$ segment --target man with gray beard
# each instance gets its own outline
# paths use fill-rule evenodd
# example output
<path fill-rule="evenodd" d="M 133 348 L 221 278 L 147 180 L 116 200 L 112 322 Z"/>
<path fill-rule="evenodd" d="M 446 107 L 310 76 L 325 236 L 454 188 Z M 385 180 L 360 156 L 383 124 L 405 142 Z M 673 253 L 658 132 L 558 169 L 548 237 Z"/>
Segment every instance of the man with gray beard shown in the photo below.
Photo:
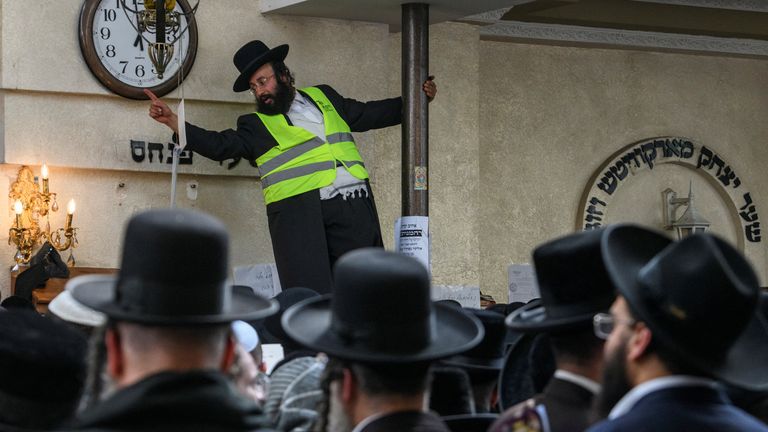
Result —
<path fill-rule="evenodd" d="M 351 252 L 340 259 L 335 268 L 335 290 L 332 296 L 315 297 L 295 305 L 285 312 L 282 323 L 289 336 L 311 349 L 327 353 L 330 359 L 323 377 L 323 386 L 328 397 L 317 430 L 332 432 L 362 432 L 391 431 L 448 432 L 448 428 L 438 417 L 426 411 L 426 393 L 431 362 L 466 351 L 479 343 L 483 336 L 482 326 L 476 318 L 456 308 L 431 302 L 429 276 L 425 267 L 415 259 L 379 249 L 367 248 Z"/>

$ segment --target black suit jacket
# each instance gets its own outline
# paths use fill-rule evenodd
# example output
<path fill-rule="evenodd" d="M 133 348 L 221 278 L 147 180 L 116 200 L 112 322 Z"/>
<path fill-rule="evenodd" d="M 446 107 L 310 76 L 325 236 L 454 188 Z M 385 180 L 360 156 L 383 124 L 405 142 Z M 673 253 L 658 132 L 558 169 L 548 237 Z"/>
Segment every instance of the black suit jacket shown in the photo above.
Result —
<path fill-rule="evenodd" d="M 640 399 L 629 412 L 612 420 L 607 420 L 592 427 L 588 432 L 606 432 L 610 431 L 637 432 L 768 432 L 768 426 L 731 404 L 723 392 L 705 386 L 689 386 L 663 389 L 649 394 Z"/>
<path fill-rule="evenodd" d="M 398 412 L 383 416 L 366 425 L 360 432 L 451 432 L 440 418 L 432 414 L 419 411 L 406 411 L 404 412 Z"/>
<path fill-rule="evenodd" d="M 537 405 L 543 405 L 551 432 L 579 432 L 585 430 L 591 423 L 591 405 L 595 395 L 585 388 L 572 382 L 553 377 L 544 389 L 543 393 L 510 408 L 504 412 L 489 430 L 493 432 L 500 432 L 508 430 L 518 421 L 529 415 L 523 407 Z"/>
<path fill-rule="evenodd" d="M 582 431 L 592 424 L 591 417 L 591 405 L 595 395 L 585 388 L 575 383 L 557 378 L 553 378 L 548 384 L 542 395 L 536 398 L 538 402 L 544 405 L 550 427 L 552 432 Z"/>

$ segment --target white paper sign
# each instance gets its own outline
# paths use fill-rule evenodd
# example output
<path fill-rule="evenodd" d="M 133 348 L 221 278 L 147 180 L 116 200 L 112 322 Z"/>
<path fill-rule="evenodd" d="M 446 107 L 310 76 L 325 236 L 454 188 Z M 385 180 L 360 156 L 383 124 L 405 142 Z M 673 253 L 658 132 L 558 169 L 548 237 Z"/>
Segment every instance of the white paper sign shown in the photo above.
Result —
<path fill-rule="evenodd" d="M 516 302 L 526 302 L 539 297 L 539 291 L 533 267 L 529 264 L 513 264 L 508 267 L 508 281 L 509 303 Z"/>
<path fill-rule="evenodd" d="M 272 298 L 282 291 L 275 263 L 260 264 L 245 266 L 239 266 L 234 268 L 234 283 L 237 285 L 245 285 L 250 287 L 258 294 L 267 298 Z"/>
<path fill-rule="evenodd" d="M 395 221 L 395 251 L 407 256 L 413 257 L 423 263 L 427 269 L 431 271 L 430 260 L 429 218 L 425 216 L 403 216 Z"/>
<path fill-rule="evenodd" d="M 184 150 L 187 144 L 186 132 L 185 121 L 185 106 L 183 98 L 179 103 L 177 112 L 178 124 L 178 143 L 180 150 Z"/>
<path fill-rule="evenodd" d="M 450 286 L 434 285 L 432 287 L 431 296 L 432 300 L 444 300 L 446 299 L 458 301 L 463 307 L 479 309 L 480 307 L 480 288 L 476 286 Z"/>
<path fill-rule="evenodd" d="M 262 344 L 263 359 L 262 360 L 265 364 L 267 369 L 266 373 L 269 374 L 273 371 L 272 370 L 277 363 L 284 358 L 284 353 L 283 348 L 281 344 Z"/>

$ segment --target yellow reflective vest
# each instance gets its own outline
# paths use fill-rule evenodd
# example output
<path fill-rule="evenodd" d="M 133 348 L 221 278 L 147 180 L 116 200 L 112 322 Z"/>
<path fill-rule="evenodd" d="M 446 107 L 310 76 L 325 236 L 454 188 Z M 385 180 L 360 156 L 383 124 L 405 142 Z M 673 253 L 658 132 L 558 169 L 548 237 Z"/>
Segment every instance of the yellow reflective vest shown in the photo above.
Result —
<path fill-rule="evenodd" d="M 330 185 L 335 180 L 337 162 L 342 164 L 354 177 L 363 180 L 369 177 L 355 143 L 349 126 L 342 118 L 322 91 L 315 87 L 300 89 L 313 100 L 323 114 L 326 137 L 318 137 L 303 128 L 289 125 L 284 115 L 268 115 L 256 113 L 278 144 L 256 160 L 261 180 L 265 203 L 269 204 L 293 196 Z"/>

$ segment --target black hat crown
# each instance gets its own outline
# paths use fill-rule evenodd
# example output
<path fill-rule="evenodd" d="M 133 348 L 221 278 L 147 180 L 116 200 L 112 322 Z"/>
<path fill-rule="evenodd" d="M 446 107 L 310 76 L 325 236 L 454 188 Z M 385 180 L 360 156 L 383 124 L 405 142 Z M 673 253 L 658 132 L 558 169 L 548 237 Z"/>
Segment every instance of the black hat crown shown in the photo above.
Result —
<path fill-rule="evenodd" d="M 647 324 L 658 343 L 676 355 L 679 361 L 728 383 L 750 389 L 768 390 L 768 325 L 758 311 L 759 287 L 757 277 L 745 257 L 730 244 L 709 233 L 695 234 L 675 243 L 660 233 L 637 226 L 624 224 L 609 227 L 603 240 L 603 252 L 609 274 L 635 317 Z"/>
<path fill-rule="evenodd" d="M 615 290 L 606 270 L 601 253 L 601 240 L 605 230 L 590 230 L 565 236 L 538 246 L 532 254 L 541 298 L 541 303 L 530 303 L 516 311 L 508 317 L 507 324 L 514 329 L 524 331 L 553 331 L 566 330 L 591 325 L 594 314 L 607 310 L 615 299 Z"/>
<path fill-rule="evenodd" d="M 350 252 L 338 260 L 334 270 L 335 284 L 333 295 L 309 299 L 295 305 L 284 313 L 282 324 L 289 336 L 304 345 L 340 358 L 368 362 L 398 363 L 423 360 L 427 361 L 449 356 L 466 350 L 478 344 L 483 335 L 482 327 L 476 319 L 453 307 L 433 304 L 430 298 L 430 283 L 428 271 L 421 263 L 410 257 L 376 248 L 367 248 Z"/>
<path fill-rule="evenodd" d="M 286 43 L 270 50 L 261 40 L 255 40 L 247 43 L 236 52 L 233 58 L 233 63 L 240 73 L 233 87 L 233 91 L 237 92 L 241 92 L 249 89 L 249 81 L 252 74 L 260 67 L 268 62 L 284 60 L 287 55 L 289 47 Z"/>
<path fill-rule="evenodd" d="M 741 254 L 723 240 L 708 234 L 692 236 L 669 246 L 641 269 L 638 275 L 638 286 L 643 312 L 649 314 L 650 321 L 664 328 L 662 337 L 666 337 L 670 345 L 683 346 L 693 354 L 709 358 L 723 358 L 730 347 L 749 322 L 756 309 L 759 292 L 759 286 L 756 275 Z"/>
<path fill-rule="evenodd" d="M 224 224 L 212 216 L 197 211 L 180 209 L 157 209 L 138 214 L 130 220 L 125 231 L 120 270 L 116 280 L 111 276 L 89 276 L 73 280 L 72 293 L 76 300 L 111 317 L 120 320 L 159 324 L 192 324 L 221 323 L 239 319 L 257 319 L 273 313 L 278 306 L 260 297 L 253 296 L 249 298 L 239 294 L 233 295 L 231 286 L 227 286 L 228 266 L 228 236 Z"/>

